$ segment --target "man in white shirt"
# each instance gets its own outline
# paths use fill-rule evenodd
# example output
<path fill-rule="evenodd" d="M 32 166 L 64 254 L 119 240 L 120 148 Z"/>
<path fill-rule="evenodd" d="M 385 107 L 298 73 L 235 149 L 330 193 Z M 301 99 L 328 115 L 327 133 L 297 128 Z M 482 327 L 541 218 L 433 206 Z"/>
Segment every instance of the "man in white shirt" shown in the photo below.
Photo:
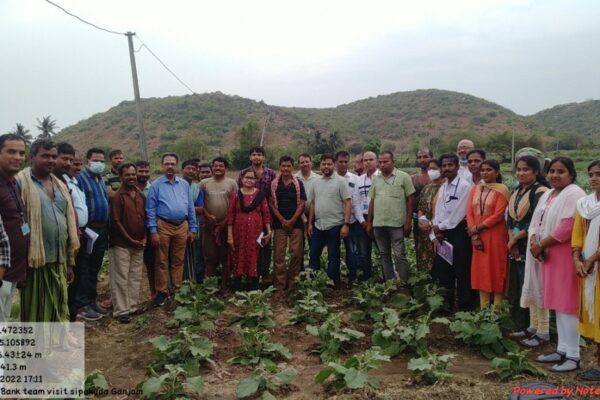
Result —
<path fill-rule="evenodd" d="M 471 173 L 468 167 L 467 156 L 470 150 L 474 149 L 474 144 L 471 140 L 465 139 L 461 139 L 458 144 L 456 153 L 459 159 L 460 167 L 458 171 L 458 176 L 464 179 L 471 179 Z"/>
<path fill-rule="evenodd" d="M 360 206 L 360 212 L 356 217 L 358 224 L 355 234 L 357 238 L 358 261 L 359 265 L 362 269 L 363 274 L 357 278 L 363 281 L 370 279 L 372 271 L 372 259 L 371 257 L 373 240 L 369 233 L 371 229 L 368 217 L 368 212 L 370 200 L 369 192 L 372 184 L 372 180 L 377 174 L 377 168 L 378 164 L 377 155 L 371 151 L 366 151 L 363 155 L 363 174 L 358 177 L 358 203 Z M 353 234 L 351 229 L 351 235 Z"/>
<path fill-rule="evenodd" d="M 358 219 L 362 217 L 362 209 L 358 192 L 359 180 L 358 176 L 348 171 L 350 159 L 350 154 L 345 151 L 338 151 L 335 156 L 335 161 L 337 174 L 345 179 L 348 185 L 349 193 L 351 197 L 351 202 L 352 210 L 351 210 L 349 235 L 344 240 L 344 244 L 346 252 L 346 263 L 349 272 L 348 279 L 349 279 L 348 286 L 351 287 L 357 275 L 359 265 L 358 242 L 359 232 L 362 228 Z M 364 266 L 360 265 L 362 271 L 364 271 Z"/>
<path fill-rule="evenodd" d="M 86 201 L 85 194 L 78 186 L 77 178 L 71 175 L 73 162 L 77 154 L 75 149 L 68 143 L 62 142 L 57 144 L 57 149 L 58 155 L 54 169 L 55 175 L 65 182 L 70 192 L 74 208 L 77 215 L 78 228 L 83 228 L 88 224 L 88 211 Z"/>
<path fill-rule="evenodd" d="M 453 261 L 451 265 L 438 254 L 435 258 L 432 270 L 432 276 L 443 287 L 447 289 L 446 300 L 446 306 L 450 311 L 454 308 L 455 290 L 456 286 L 459 310 L 464 311 L 473 310 L 475 293 L 471 288 L 470 275 L 472 247 L 470 240 L 467 234 L 465 221 L 468 195 L 471 187 L 471 183 L 458 175 L 459 159 L 457 155 L 449 153 L 441 156 L 440 161 L 443 176 L 445 180 L 438 192 L 432 228 L 436 236 L 436 242 L 441 243 L 445 240 L 453 246 Z"/>

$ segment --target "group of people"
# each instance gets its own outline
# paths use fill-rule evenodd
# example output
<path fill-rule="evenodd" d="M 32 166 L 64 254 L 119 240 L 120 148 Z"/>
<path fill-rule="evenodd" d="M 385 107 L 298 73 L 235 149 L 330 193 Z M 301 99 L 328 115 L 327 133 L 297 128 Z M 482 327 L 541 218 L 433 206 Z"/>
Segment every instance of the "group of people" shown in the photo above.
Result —
<path fill-rule="evenodd" d="M 415 159 L 420 170 L 412 176 L 396 168 L 393 152 L 364 152 L 354 160 L 347 151 L 318 155 L 319 174 L 314 172 L 311 154 L 280 157 L 277 172 L 265 165 L 265 149 L 257 146 L 249 150 L 249 166 L 240 172 L 237 180 L 227 176 L 229 163 L 221 156 L 206 164 L 195 158 L 181 162 L 175 152 L 161 155 L 161 175 L 151 182 L 148 161 L 127 162 L 119 149 L 108 153 L 110 168 L 106 168 L 105 151 L 94 147 L 85 152 L 85 163 L 70 144 L 41 139 L 30 145 L 31 167 L 23 168 L 26 144 L 17 135 L 0 135 L 0 321 L 8 320 L 16 286 L 20 286 L 22 321 L 98 320 L 110 312 L 120 322 L 128 323 L 140 304 L 141 281 L 145 264 L 153 305 L 160 306 L 188 279 L 200 282 L 206 277 L 219 276 L 222 291 L 253 289 L 274 285 L 277 298 L 294 287 L 308 245 L 308 268 L 320 270 L 323 250 L 327 248 L 326 272 L 336 288 L 377 277 L 406 285 L 409 274 L 404 239 L 413 235 L 418 267 L 427 270 L 445 291 L 446 309 L 474 310 L 478 294 L 480 308 L 509 302 L 518 330 L 511 334 L 527 347 L 541 346 L 549 341 L 549 310 L 555 310 L 559 344 L 555 352 L 538 357 L 539 362 L 553 363 L 551 371 L 564 372 L 579 369 L 579 333 L 600 342 L 600 285 L 596 285 L 600 226 L 600 161 L 594 161 L 587 167 L 593 194 L 587 195 L 577 186 L 574 162 L 562 156 L 548 162 L 538 150 L 526 148 L 517 153 L 514 171 L 518 184 L 512 189 L 503 184 L 499 163 L 468 140 L 459 141 L 456 152 L 434 157 L 431 149 L 418 149 Z M 98 275 L 108 251 L 111 298 L 99 305 L 97 291 Z M 373 271 L 372 248 L 377 247 L 383 270 Z M 345 248 L 346 281 L 342 283 L 340 246 Z M 584 370 L 584 377 L 600 379 L 600 371 Z"/>

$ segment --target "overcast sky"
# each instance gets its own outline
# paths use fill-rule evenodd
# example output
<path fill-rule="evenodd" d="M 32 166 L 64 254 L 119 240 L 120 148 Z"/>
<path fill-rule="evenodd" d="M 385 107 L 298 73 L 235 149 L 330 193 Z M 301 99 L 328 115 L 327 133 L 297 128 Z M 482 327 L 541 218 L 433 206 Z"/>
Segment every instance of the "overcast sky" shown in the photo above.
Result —
<path fill-rule="evenodd" d="M 600 0 L 568 0 L 376 1 L 342 0 L 206 1 L 182 0 L 52 0 L 73 13 L 100 26 L 119 32 L 134 31 L 196 93 L 220 91 L 284 106 L 329 107 L 376 95 L 417 89 L 436 88 L 464 92 L 493 101 L 525 116 L 558 104 L 600 98 Z M 134 97 L 126 37 L 102 32 L 82 23 L 43 0 L 0 0 L 0 89 L 0 134 L 22 122 L 35 134 L 35 118 L 50 114 L 62 128 Z M 190 93 L 156 61 L 144 47 L 136 55 L 142 97 L 162 97 Z"/>

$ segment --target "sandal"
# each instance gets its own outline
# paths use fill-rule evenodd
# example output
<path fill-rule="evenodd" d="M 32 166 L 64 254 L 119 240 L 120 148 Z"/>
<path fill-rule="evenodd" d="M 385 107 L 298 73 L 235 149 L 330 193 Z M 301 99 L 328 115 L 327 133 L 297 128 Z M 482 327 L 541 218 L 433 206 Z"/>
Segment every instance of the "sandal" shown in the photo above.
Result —
<path fill-rule="evenodd" d="M 577 378 L 584 380 L 593 381 L 600 381 L 600 371 L 596 369 L 592 368 L 589 368 L 584 371 L 580 372 L 577 374 Z"/>
<path fill-rule="evenodd" d="M 536 358 L 535 361 L 541 363 L 563 363 L 566 357 L 565 353 L 554 352 L 546 355 L 541 355 Z"/>
<path fill-rule="evenodd" d="M 534 348 L 539 347 L 549 342 L 548 341 L 547 339 L 542 338 L 536 334 L 535 334 L 529 338 L 521 340 L 518 342 L 522 345 L 529 348 Z"/>
<path fill-rule="evenodd" d="M 568 357 L 567 357 L 560 363 L 555 365 L 551 368 L 550 369 L 551 372 L 559 373 L 563 373 L 572 372 L 576 370 L 580 369 L 580 359 L 576 359 Z M 571 362 L 575 363 L 574 367 L 573 367 L 566 369 L 561 369 L 566 363 Z"/>
<path fill-rule="evenodd" d="M 524 329 L 524 330 L 513 332 L 511 332 L 508 336 L 515 339 L 528 339 L 536 335 L 536 331 L 534 330 Z"/>
<path fill-rule="evenodd" d="M 119 323 L 126 324 L 131 322 L 131 317 L 127 315 L 123 315 L 118 317 L 117 320 Z"/>

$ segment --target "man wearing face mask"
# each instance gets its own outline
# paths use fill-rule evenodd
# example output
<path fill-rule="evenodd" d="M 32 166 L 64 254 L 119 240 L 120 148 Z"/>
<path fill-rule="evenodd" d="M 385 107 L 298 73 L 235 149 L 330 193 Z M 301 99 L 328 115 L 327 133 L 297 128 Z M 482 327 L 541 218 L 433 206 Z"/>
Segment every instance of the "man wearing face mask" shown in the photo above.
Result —
<path fill-rule="evenodd" d="M 465 139 L 461 139 L 458 144 L 456 153 L 459 159 L 459 165 L 458 176 L 465 180 L 471 180 L 471 173 L 468 168 L 468 160 L 467 156 L 470 150 L 474 149 L 474 144 L 471 140 Z"/>
<path fill-rule="evenodd" d="M 78 178 L 78 185 L 85 195 L 88 212 L 88 223 L 81 239 L 81 248 L 76 259 L 77 271 L 73 288 L 74 296 L 69 297 L 69 306 L 72 320 L 75 316 L 88 320 L 97 320 L 108 314 L 108 311 L 96 303 L 98 274 L 102 265 L 103 258 L 108 246 L 108 233 L 109 207 L 107 189 L 102 177 L 105 167 L 105 151 L 99 148 L 92 148 L 87 151 L 86 156 L 88 162 L 87 166 L 80 174 Z M 88 243 L 92 239 L 93 245 L 88 250 Z"/>

